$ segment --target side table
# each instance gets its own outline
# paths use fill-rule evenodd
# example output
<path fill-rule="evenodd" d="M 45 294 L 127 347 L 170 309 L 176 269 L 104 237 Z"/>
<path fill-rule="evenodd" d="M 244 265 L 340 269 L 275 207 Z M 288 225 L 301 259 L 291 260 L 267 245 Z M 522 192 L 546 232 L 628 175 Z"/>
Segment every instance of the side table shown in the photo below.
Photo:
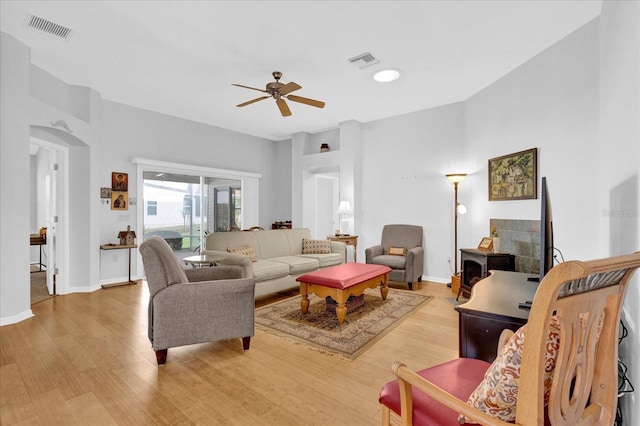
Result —
<path fill-rule="evenodd" d="M 101 287 L 105 289 L 111 287 L 119 286 L 124 285 L 135 284 L 138 282 L 131 280 L 131 249 L 139 247 L 137 244 L 129 245 L 105 244 L 100 246 L 101 250 L 128 249 L 128 281 L 120 283 L 102 284 Z"/>
<path fill-rule="evenodd" d="M 357 245 L 358 235 L 331 235 L 326 238 L 331 241 L 335 241 L 344 242 L 348 246 L 350 245 L 354 247 L 354 263 L 357 263 Z M 345 264 L 347 260 L 347 250 L 345 246 Z"/>
<path fill-rule="evenodd" d="M 191 265 L 193 268 L 207 266 L 215 266 L 217 262 L 223 260 L 223 258 L 212 257 L 205 255 L 193 255 L 195 256 L 190 256 L 183 258 L 183 262 L 188 265 Z"/>

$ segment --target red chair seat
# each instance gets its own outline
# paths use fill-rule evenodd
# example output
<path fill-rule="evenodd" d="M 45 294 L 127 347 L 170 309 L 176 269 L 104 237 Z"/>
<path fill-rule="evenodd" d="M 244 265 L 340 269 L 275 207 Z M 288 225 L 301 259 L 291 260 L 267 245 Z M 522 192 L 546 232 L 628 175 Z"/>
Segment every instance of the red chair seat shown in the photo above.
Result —
<path fill-rule="evenodd" d="M 418 371 L 417 374 L 428 380 L 461 400 L 466 401 L 471 394 L 483 379 L 484 375 L 490 364 L 482 360 L 466 358 L 460 358 L 424 370 Z M 443 425 L 459 426 L 457 412 L 443 405 L 434 399 L 413 387 L 413 424 L 435 426 Z M 388 407 L 399 416 L 401 411 L 400 394 L 398 383 L 394 380 L 385 384 L 380 393 L 379 402 Z"/>

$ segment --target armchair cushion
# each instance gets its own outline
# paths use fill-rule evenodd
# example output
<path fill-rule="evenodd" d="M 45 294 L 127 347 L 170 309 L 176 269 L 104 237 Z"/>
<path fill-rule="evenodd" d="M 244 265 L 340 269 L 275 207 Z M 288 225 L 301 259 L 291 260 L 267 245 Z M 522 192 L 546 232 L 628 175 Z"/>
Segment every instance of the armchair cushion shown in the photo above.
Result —
<path fill-rule="evenodd" d="M 331 241 L 327 240 L 303 239 L 302 242 L 302 254 L 331 254 Z"/>
<path fill-rule="evenodd" d="M 486 361 L 468 358 L 459 358 L 418 372 L 416 373 L 431 382 L 436 383 L 443 389 L 464 402 L 482 378 L 489 365 Z M 458 425 L 456 411 L 442 404 L 430 396 L 420 391 L 413 391 L 413 424 L 435 426 Z M 401 415 L 401 404 L 398 380 L 394 380 L 385 384 L 380 393 L 379 402 L 390 408 L 394 413 Z"/>
<path fill-rule="evenodd" d="M 249 257 L 250 258 L 252 262 L 256 262 L 257 258 L 256 259 L 256 255 L 252 246 L 248 244 L 244 244 L 246 245 L 235 247 L 227 247 L 227 251 L 231 253 L 234 253 Z"/>

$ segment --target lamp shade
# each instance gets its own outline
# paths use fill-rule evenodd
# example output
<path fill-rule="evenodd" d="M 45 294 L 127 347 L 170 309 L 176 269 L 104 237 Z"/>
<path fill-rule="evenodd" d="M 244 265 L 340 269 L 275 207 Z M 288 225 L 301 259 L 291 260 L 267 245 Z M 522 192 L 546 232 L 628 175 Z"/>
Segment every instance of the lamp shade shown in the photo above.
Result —
<path fill-rule="evenodd" d="M 350 203 L 348 200 L 342 200 L 344 201 L 340 201 L 337 213 L 341 215 L 347 215 L 351 213 L 352 213 L 352 211 Z"/>
<path fill-rule="evenodd" d="M 462 173 L 457 173 L 455 174 L 446 174 L 447 179 L 451 182 L 454 183 L 458 183 L 464 180 L 467 175 Z"/>

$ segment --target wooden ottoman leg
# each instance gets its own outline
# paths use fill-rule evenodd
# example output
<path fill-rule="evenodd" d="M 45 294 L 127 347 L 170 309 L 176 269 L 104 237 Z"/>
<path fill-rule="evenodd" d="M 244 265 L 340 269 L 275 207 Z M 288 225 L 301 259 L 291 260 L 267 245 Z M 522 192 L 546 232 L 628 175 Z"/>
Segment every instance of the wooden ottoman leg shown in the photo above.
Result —
<path fill-rule="evenodd" d="M 336 288 L 334 296 L 332 296 L 337 303 L 336 310 L 336 314 L 339 324 L 341 324 L 345 321 L 347 312 L 346 303 L 350 294 L 351 293 Z"/>
<path fill-rule="evenodd" d="M 307 285 L 306 283 L 302 283 L 300 284 L 301 304 L 301 313 L 305 315 L 308 311 L 309 306 L 310 302 L 308 296 L 308 292 Z"/>
<path fill-rule="evenodd" d="M 344 302 L 339 302 L 336 308 L 336 313 L 338 321 L 341 324 L 345 321 L 347 312 L 347 309 Z"/>
<path fill-rule="evenodd" d="M 389 290 L 387 282 L 388 282 L 388 275 L 386 274 L 382 277 L 380 288 L 381 296 L 383 300 L 386 300 L 388 294 L 388 290 Z"/>

